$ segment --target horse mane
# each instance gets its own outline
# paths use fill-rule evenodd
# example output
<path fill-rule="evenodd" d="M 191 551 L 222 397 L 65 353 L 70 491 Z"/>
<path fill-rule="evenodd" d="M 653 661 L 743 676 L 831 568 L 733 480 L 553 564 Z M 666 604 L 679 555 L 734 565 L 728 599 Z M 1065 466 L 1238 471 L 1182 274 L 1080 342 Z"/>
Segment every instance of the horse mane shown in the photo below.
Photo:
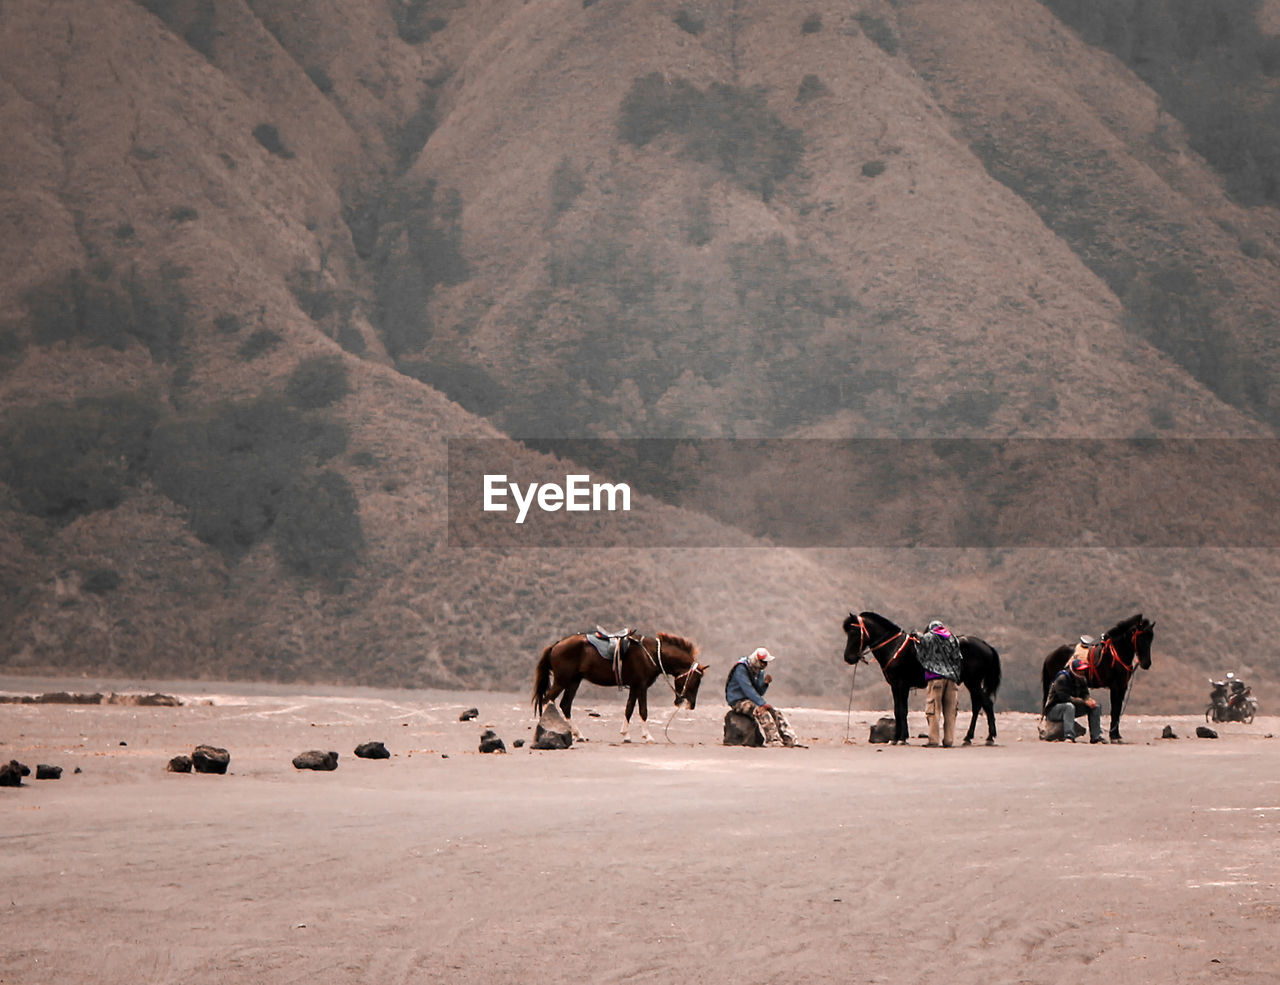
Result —
<path fill-rule="evenodd" d="M 896 629 L 902 629 L 899 625 L 893 621 L 874 611 L 866 610 L 859 614 L 864 620 L 870 617 L 875 619 L 887 625 Z"/>
<path fill-rule="evenodd" d="M 657 638 L 662 644 L 672 646 L 687 651 L 692 659 L 696 660 L 699 650 L 697 644 L 683 637 L 664 632 L 657 632 Z"/>
<path fill-rule="evenodd" d="M 1124 634 L 1130 630 L 1139 626 L 1143 621 L 1143 613 L 1138 613 L 1119 622 L 1104 634 L 1108 638 L 1112 638 Z"/>

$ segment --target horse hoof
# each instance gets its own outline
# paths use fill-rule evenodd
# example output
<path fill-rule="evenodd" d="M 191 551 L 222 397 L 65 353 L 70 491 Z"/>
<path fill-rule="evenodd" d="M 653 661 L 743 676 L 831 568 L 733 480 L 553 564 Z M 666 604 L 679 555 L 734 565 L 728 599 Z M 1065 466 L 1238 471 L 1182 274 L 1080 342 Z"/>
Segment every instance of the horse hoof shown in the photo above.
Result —
<path fill-rule="evenodd" d="M 985 742 L 985 746 L 994 746 L 997 744 L 994 737 L 989 737 Z"/>
<path fill-rule="evenodd" d="M 624 744 L 629 744 L 633 740 L 628 736 L 621 737 Z"/>
<path fill-rule="evenodd" d="M 962 742 L 962 746 L 969 746 L 972 742 L 972 738 L 965 738 Z"/>

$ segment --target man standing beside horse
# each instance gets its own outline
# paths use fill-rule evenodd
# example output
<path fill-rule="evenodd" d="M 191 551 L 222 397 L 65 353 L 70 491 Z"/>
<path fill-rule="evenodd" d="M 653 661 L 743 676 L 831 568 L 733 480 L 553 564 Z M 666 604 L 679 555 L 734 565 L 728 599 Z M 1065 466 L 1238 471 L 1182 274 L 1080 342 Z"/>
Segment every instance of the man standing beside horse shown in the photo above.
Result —
<path fill-rule="evenodd" d="M 954 745 L 954 732 L 958 701 L 958 688 L 962 673 L 963 659 L 959 643 L 943 623 L 936 620 L 930 622 L 927 631 L 920 635 L 917 647 L 917 658 L 925 672 L 926 686 L 925 712 L 928 725 L 928 747 L 939 746 L 939 718 L 942 723 L 942 746 L 949 748 Z"/>
<path fill-rule="evenodd" d="M 774 656 L 764 647 L 758 647 L 753 653 L 738 660 L 732 668 L 726 682 L 725 698 L 732 710 L 755 720 L 765 745 L 794 747 L 797 743 L 797 737 L 782 711 L 768 702 L 764 695 L 773 678 L 766 671 L 767 664 L 774 660 Z"/>

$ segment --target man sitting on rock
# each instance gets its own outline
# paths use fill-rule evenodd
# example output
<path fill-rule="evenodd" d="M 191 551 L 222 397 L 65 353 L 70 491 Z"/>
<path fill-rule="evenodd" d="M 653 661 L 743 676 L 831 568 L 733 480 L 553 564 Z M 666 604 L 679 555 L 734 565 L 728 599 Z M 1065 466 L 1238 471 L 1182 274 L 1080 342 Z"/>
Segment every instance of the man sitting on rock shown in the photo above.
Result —
<path fill-rule="evenodd" d="M 1049 721 L 1061 721 L 1063 729 L 1063 739 L 1075 743 L 1075 717 L 1087 713 L 1092 743 L 1106 743 L 1101 733 L 1101 709 L 1097 701 L 1090 697 L 1087 683 L 1088 665 L 1087 659 L 1078 655 L 1072 657 L 1066 667 L 1058 673 L 1051 684 L 1045 703 L 1044 714 Z"/>
<path fill-rule="evenodd" d="M 725 698 L 732 710 L 755 720 L 766 745 L 791 747 L 797 745 L 797 737 L 781 710 L 768 703 L 764 695 L 773 678 L 765 672 L 768 663 L 776 659 L 765 647 L 758 647 L 753 653 L 738 660 L 733 667 L 726 682 Z"/>

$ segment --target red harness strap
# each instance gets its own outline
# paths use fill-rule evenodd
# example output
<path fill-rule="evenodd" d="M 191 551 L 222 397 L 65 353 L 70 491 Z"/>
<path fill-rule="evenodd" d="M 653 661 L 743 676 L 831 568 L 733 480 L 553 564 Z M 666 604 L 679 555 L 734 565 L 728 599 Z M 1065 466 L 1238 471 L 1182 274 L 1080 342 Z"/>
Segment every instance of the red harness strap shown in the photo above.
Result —
<path fill-rule="evenodd" d="M 873 653 L 903 636 L 903 642 L 884 664 L 882 670 L 887 671 L 901 654 L 912 637 L 904 631 L 900 630 L 895 634 L 873 645 L 868 643 L 865 647 Z M 860 614 L 857 621 L 862 640 L 869 640 L 870 634 Z"/>
<path fill-rule="evenodd" d="M 1133 673 L 1133 667 L 1125 662 L 1119 654 L 1114 642 L 1108 638 L 1101 643 L 1089 649 L 1089 658 L 1090 664 L 1089 675 L 1092 686 L 1102 687 L 1103 683 L 1100 674 L 1100 667 L 1101 659 L 1095 660 L 1095 653 L 1100 651 L 1099 658 L 1109 656 L 1113 664 L 1124 670 L 1126 678 Z"/>

